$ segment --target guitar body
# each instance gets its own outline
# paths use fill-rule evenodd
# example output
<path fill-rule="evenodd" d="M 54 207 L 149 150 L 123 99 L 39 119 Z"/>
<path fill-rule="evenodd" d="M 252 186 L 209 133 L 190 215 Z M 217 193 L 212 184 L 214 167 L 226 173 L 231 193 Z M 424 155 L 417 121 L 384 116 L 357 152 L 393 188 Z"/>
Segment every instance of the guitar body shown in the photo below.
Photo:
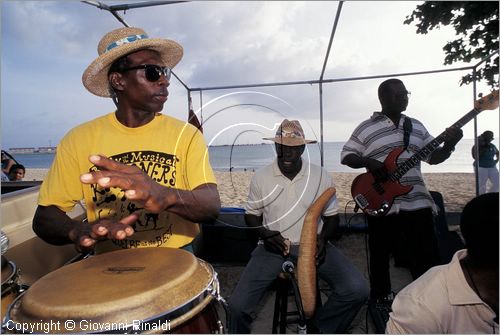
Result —
<path fill-rule="evenodd" d="M 409 193 L 413 187 L 402 185 L 397 181 L 388 180 L 377 182 L 374 177 L 369 171 L 356 177 L 353 181 L 351 188 L 351 193 L 358 206 L 367 214 L 375 216 L 382 216 L 386 214 L 392 206 L 395 197 Z M 404 150 L 403 148 L 396 148 L 389 153 L 384 162 L 384 165 L 388 172 L 390 174 L 397 169 L 397 159 Z"/>

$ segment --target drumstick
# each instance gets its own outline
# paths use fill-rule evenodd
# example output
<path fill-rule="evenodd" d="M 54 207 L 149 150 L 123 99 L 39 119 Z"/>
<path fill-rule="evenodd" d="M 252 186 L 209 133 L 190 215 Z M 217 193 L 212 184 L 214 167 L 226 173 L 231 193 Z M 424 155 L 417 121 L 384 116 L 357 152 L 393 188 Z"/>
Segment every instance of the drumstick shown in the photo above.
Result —
<path fill-rule="evenodd" d="M 301 233 L 297 266 L 297 278 L 304 311 L 306 318 L 311 318 L 314 313 L 316 304 L 316 259 L 315 259 L 317 248 L 317 223 L 325 206 L 337 191 L 333 186 L 324 191 L 322 195 L 316 199 L 307 211 Z"/>

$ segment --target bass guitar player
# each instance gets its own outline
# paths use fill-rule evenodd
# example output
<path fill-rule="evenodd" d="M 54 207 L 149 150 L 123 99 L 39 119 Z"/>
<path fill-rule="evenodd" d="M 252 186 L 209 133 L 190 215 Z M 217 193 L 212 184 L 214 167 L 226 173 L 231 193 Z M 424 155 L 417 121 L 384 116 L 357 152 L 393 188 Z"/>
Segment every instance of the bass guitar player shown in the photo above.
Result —
<path fill-rule="evenodd" d="M 372 315 L 376 314 L 386 322 L 393 297 L 390 278 L 389 265 L 391 250 L 397 240 L 403 237 L 408 251 L 409 265 L 412 276 L 415 279 L 439 262 L 436 238 L 434 232 L 433 217 L 436 207 L 422 177 L 419 161 L 413 167 L 400 176 L 398 185 L 408 186 L 407 193 L 397 196 L 390 204 L 382 206 L 382 211 L 367 214 L 369 239 L 371 294 L 369 308 Z M 366 168 L 373 179 L 374 193 L 386 193 L 382 183 L 390 177 L 390 171 L 384 162 L 394 149 L 400 148 L 394 164 L 407 159 L 434 139 L 421 122 L 403 114 L 408 105 L 410 93 L 400 79 L 389 79 L 379 84 L 378 95 L 382 110 L 377 112 L 357 126 L 349 139 L 344 146 L 341 155 L 341 163 L 352 168 Z M 455 146 L 463 136 L 462 129 L 451 126 L 441 136 L 444 144 L 436 148 L 423 160 L 430 164 L 439 164 L 449 158 Z M 358 199 L 357 205 L 364 210 L 364 199 Z"/>

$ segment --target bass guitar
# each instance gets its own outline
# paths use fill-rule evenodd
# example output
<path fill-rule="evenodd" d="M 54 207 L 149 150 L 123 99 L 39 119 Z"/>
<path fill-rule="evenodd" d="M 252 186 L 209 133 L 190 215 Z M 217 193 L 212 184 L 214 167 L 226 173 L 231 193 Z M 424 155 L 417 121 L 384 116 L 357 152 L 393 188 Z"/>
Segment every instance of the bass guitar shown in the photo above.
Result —
<path fill-rule="evenodd" d="M 399 180 L 413 167 L 428 156 L 444 142 L 446 134 L 446 130 L 406 160 L 398 165 L 396 160 L 404 150 L 402 147 L 392 150 L 386 158 L 384 162 L 384 166 L 388 172 L 387 177 L 383 180 L 378 180 L 369 172 L 364 173 L 356 177 L 353 181 L 351 188 L 351 194 L 357 205 L 364 213 L 374 216 L 383 216 L 387 214 L 392 206 L 395 198 L 408 193 L 412 190 L 413 186 L 400 184 Z M 474 103 L 474 108 L 451 126 L 458 128 L 462 127 L 484 110 L 490 110 L 498 108 L 499 104 L 499 91 L 496 90 L 486 96 L 481 98 Z"/>

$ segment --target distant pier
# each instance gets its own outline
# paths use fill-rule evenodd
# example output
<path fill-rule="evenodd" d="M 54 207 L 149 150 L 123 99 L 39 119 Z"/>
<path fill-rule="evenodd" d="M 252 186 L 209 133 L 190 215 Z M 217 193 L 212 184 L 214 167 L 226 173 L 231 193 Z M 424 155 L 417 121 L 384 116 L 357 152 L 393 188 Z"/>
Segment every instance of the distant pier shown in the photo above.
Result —
<path fill-rule="evenodd" d="M 25 148 L 9 148 L 8 151 L 11 154 L 27 154 L 42 153 L 40 154 L 47 153 L 55 153 L 56 151 L 56 147 L 27 147 Z"/>

